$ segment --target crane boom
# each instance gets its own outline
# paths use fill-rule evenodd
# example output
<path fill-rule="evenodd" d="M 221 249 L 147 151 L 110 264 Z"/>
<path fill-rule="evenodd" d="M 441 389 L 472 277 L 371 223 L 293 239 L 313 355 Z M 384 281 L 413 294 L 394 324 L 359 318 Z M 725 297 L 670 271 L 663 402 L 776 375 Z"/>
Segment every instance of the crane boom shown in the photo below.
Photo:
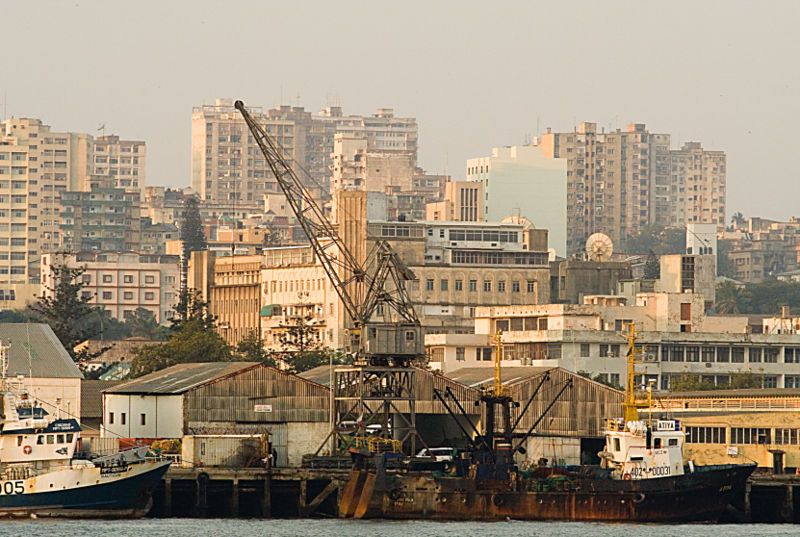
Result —
<path fill-rule="evenodd" d="M 403 264 L 387 241 L 378 241 L 362 265 L 347 246 L 334 226 L 327 219 L 322 209 L 285 159 L 278 144 L 252 116 L 242 101 L 237 100 L 234 107 L 240 112 L 309 241 L 313 251 L 335 289 L 355 327 L 351 332 L 351 349 L 372 362 L 398 361 L 402 363 L 424 356 L 421 327 L 405 287 L 405 281 L 416 278 L 412 271 Z M 373 321 L 373 317 L 377 313 L 386 317 L 383 323 Z M 370 356 L 380 358 L 371 361 Z M 395 319 L 389 319 L 392 313 Z"/>

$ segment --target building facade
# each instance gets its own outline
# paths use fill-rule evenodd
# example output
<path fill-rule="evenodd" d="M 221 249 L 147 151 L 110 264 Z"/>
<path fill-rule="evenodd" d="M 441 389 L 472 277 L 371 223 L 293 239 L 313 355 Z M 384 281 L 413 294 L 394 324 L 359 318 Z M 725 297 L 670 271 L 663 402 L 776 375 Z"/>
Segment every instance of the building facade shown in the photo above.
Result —
<path fill-rule="evenodd" d="M 538 227 L 549 230 L 550 243 L 559 255 L 566 255 L 568 198 L 569 174 L 569 161 L 547 154 L 542 147 L 532 146 L 494 147 L 490 156 L 467 160 L 466 179 L 470 181 L 482 183 L 484 192 L 484 220 L 489 221 L 498 221 L 510 215 L 519 215 L 527 218 Z"/>
<path fill-rule="evenodd" d="M 116 135 L 103 135 L 93 139 L 93 165 L 92 174 L 94 175 L 108 178 L 113 188 L 118 188 L 130 193 L 136 193 L 141 200 L 145 186 L 146 172 L 146 145 L 144 141 L 136 140 L 122 140 Z"/>
<path fill-rule="evenodd" d="M 153 313 L 157 322 L 165 323 L 173 316 L 173 308 L 179 298 L 180 273 L 179 256 L 169 255 L 146 255 L 133 252 L 113 252 L 92 251 L 73 254 L 43 254 L 42 261 L 41 294 L 51 297 L 55 283 L 52 267 L 59 265 L 82 269 L 81 280 L 84 297 L 90 298 L 89 302 L 108 311 L 113 318 L 123 321 L 138 309 L 143 308 Z"/>

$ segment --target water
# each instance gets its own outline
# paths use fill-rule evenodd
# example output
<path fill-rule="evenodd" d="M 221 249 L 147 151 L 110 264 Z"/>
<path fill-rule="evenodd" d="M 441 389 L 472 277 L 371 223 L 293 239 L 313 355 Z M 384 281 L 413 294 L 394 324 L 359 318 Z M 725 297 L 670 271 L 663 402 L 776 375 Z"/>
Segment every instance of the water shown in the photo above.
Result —
<path fill-rule="evenodd" d="M 797 525 L 716 525 L 704 524 L 682 525 L 659 525 L 519 522 L 515 521 L 490 523 L 409 521 L 405 522 L 323 520 L 268 520 L 149 519 L 124 521 L 73 521 L 51 520 L 0 521 L 0 536 L 27 537 L 59 537 L 112 535 L 116 537 L 198 537 L 208 535 L 219 537 L 484 537 L 704 537 L 741 537 L 745 536 L 796 537 L 799 533 Z"/>

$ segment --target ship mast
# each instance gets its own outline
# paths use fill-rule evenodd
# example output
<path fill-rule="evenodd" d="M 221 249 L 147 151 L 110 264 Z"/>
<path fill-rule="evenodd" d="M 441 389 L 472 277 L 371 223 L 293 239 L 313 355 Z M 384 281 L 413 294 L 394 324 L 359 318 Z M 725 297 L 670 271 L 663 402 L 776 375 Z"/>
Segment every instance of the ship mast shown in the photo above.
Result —
<path fill-rule="evenodd" d="M 626 423 L 632 421 L 638 421 L 639 417 L 635 391 L 635 379 L 636 341 L 636 334 L 635 323 L 630 323 L 627 339 L 628 343 L 627 358 L 627 372 L 625 396 L 623 407 L 624 407 L 624 418 Z"/>
<path fill-rule="evenodd" d="M 503 390 L 501 372 L 502 348 L 501 335 L 502 337 L 502 331 L 498 330 L 494 338 L 496 348 L 494 364 L 494 394 L 497 398 L 503 395 Z"/>

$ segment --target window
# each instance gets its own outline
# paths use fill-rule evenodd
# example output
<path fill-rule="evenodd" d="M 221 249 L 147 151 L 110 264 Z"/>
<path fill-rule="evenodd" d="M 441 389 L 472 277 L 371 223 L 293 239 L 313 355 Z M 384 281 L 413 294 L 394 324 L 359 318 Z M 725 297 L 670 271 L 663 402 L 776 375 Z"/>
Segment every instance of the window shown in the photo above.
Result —
<path fill-rule="evenodd" d="M 731 428 L 731 444 L 757 444 L 761 445 L 770 444 L 770 429 L 766 428 Z"/>
<path fill-rule="evenodd" d="M 128 284 L 132 284 L 134 279 L 132 275 L 124 275 L 123 278 L 124 283 Z"/>
<path fill-rule="evenodd" d="M 462 291 L 463 289 L 463 280 L 457 279 L 456 281 L 455 279 L 454 286 L 456 291 Z"/>
<path fill-rule="evenodd" d="M 145 300 L 154 300 L 155 296 L 156 295 L 152 292 L 146 292 L 145 295 Z"/>
<path fill-rule="evenodd" d="M 620 381 L 620 374 L 618 373 L 611 373 L 609 379 L 610 384 L 617 387 L 621 386 Z"/>
<path fill-rule="evenodd" d="M 511 286 L 513 294 L 514 293 L 520 293 L 520 289 L 521 289 L 519 281 L 512 281 L 512 286 Z"/>
<path fill-rule="evenodd" d="M 65 439 L 64 434 L 57 434 L 56 439 L 56 443 L 61 444 L 65 443 Z"/>
<path fill-rule="evenodd" d="M 776 388 L 777 386 L 777 378 L 778 377 L 769 375 L 770 376 L 764 376 L 763 379 L 763 388 Z"/>
<path fill-rule="evenodd" d="M 784 384 L 785 384 L 784 388 L 800 388 L 800 376 L 796 375 L 786 375 Z"/>
<path fill-rule="evenodd" d="M 714 362 L 715 354 L 715 347 L 702 347 L 702 362 L 705 362 L 709 363 Z"/>
<path fill-rule="evenodd" d="M 110 412 L 109 415 L 109 424 L 114 424 L 114 412 Z"/>
<path fill-rule="evenodd" d="M 43 445 L 44 443 L 44 437 L 43 435 L 39 435 L 37 438 L 37 445 Z"/>
<path fill-rule="evenodd" d="M 742 347 L 731 347 L 731 363 L 743 363 L 744 361 L 745 349 Z"/>
<path fill-rule="evenodd" d="M 112 281 L 112 276 L 110 275 L 103 275 L 102 278 L 102 282 L 105 283 L 111 283 Z"/>
<path fill-rule="evenodd" d="M 140 416 L 140 424 L 141 426 L 145 426 L 146 424 L 146 415 L 145 413 L 141 413 Z"/>
<path fill-rule="evenodd" d="M 440 290 L 443 291 L 448 291 L 449 289 L 449 280 L 445 279 L 441 279 L 440 282 Z"/>
<path fill-rule="evenodd" d="M 730 347 L 717 347 L 717 362 L 726 363 L 730 361 Z"/>
<path fill-rule="evenodd" d="M 123 294 L 123 298 L 126 300 L 132 300 L 133 298 L 133 292 L 124 292 Z"/>
<path fill-rule="evenodd" d="M 469 291 L 472 292 L 476 292 L 477 290 L 477 280 L 475 280 L 471 279 L 470 281 L 469 279 Z"/>
<path fill-rule="evenodd" d="M 155 277 L 152 275 L 146 275 L 145 278 L 145 283 L 150 284 L 156 283 L 155 282 Z"/>
<path fill-rule="evenodd" d="M 778 359 L 779 352 L 779 348 L 775 347 L 768 347 L 764 349 L 764 363 L 777 363 Z"/>
<path fill-rule="evenodd" d="M 724 444 L 726 444 L 727 437 L 725 427 L 701 427 L 691 426 L 685 428 L 686 436 L 686 443 Z"/>
<path fill-rule="evenodd" d="M 798 434 L 800 431 L 797 429 L 775 429 L 775 444 L 790 445 L 798 445 Z"/>
<path fill-rule="evenodd" d="M 762 348 L 758 347 L 749 347 L 749 362 L 754 363 L 758 363 L 762 362 Z"/>
<path fill-rule="evenodd" d="M 590 344 L 580 344 L 580 357 L 589 357 L 590 355 Z"/>
<path fill-rule="evenodd" d="M 696 346 L 686 346 L 686 362 L 699 362 L 699 354 L 700 348 Z"/>
<path fill-rule="evenodd" d="M 104 291 L 102 294 L 102 298 L 105 300 L 111 300 L 112 298 L 112 292 L 108 291 Z"/>
<path fill-rule="evenodd" d="M 506 290 L 506 284 L 505 280 L 499 280 L 498 283 L 498 292 L 505 292 Z"/>
<path fill-rule="evenodd" d="M 800 363 L 800 348 L 785 347 L 784 352 L 784 363 Z"/>
<path fill-rule="evenodd" d="M 528 280 L 527 283 L 527 293 L 531 293 L 535 292 L 535 281 L 533 280 Z"/>
<path fill-rule="evenodd" d="M 491 292 L 492 288 L 492 284 L 491 280 L 484 280 L 483 283 L 483 291 L 486 292 Z"/>
<path fill-rule="evenodd" d="M 122 412 L 124 413 L 121 413 L 121 424 L 124 425 L 126 424 L 126 413 Z"/>
<path fill-rule="evenodd" d="M 431 278 L 427 279 L 426 280 L 426 290 L 429 291 L 433 291 L 434 285 L 434 280 Z"/>
<path fill-rule="evenodd" d="M 617 452 L 621 451 L 620 450 L 620 439 L 618 438 L 613 438 L 613 450 Z"/>
<path fill-rule="evenodd" d="M 456 360 L 459 361 L 464 361 L 465 359 L 465 348 L 463 347 L 457 347 L 456 350 Z"/>

